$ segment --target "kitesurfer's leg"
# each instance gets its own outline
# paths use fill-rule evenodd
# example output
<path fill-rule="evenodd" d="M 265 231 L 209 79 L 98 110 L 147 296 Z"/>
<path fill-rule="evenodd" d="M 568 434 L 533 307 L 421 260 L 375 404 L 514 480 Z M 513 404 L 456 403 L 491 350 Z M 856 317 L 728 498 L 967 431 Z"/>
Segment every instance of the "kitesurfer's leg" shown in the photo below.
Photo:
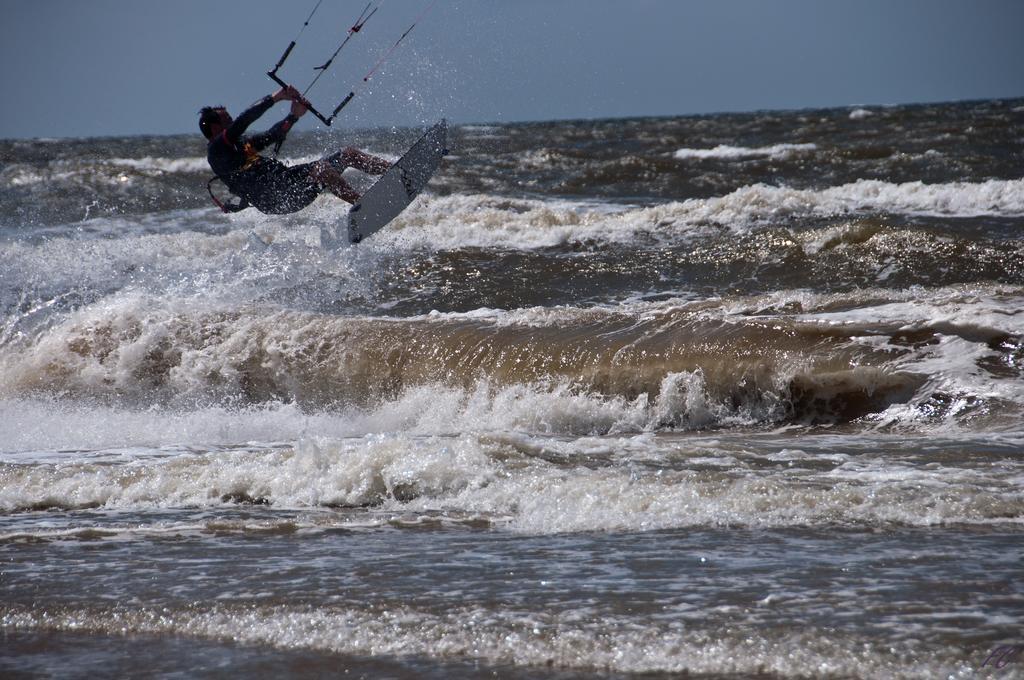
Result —
<path fill-rule="evenodd" d="M 353 204 L 359 200 L 360 196 L 342 176 L 340 171 L 336 170 L 329 162 L 320 161 L 310 164 L 310 177 L 319 184 L 326 188 L 339 198 Z"/>
<path fill-rule="evenodd" d="M 353 147 L 347 147 L 341 151 L 331 155 L 325 159 L 334 168 L 340 172 L 346 168 L 351 167 L 371 175 L 382 175 L 391 165 L 387 160 L 366 153 Z"/>

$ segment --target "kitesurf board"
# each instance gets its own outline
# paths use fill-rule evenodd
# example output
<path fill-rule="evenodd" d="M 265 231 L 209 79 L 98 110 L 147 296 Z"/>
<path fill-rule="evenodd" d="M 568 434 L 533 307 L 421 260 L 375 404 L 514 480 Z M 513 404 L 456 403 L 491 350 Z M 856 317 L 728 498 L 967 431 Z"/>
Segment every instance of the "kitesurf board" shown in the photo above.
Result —
<path fill-rule="evenodd" d="M 345 242 L 358 243 L 381 229 L 402 212 L 422 190 L 439 166 L 441 159 L 447 152 L 447 124 L 444 119 L 433 126 L 393 165 L 376 181 L 350 209 L 347 218 L 347 232 L 343 238 L 341 224 L 324 225 L 321 230 L 321 245 L 326 249 L 333 249 Z"/>

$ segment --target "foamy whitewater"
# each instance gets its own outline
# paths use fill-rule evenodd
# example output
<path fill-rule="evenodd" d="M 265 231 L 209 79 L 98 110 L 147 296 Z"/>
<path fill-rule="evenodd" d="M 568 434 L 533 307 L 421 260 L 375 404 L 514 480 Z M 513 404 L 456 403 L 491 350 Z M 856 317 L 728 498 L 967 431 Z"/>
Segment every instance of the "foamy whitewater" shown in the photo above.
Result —
<path fill-rule="evenodd" d="M 0 141 L 0 674 L 16 676 L 358 675 L 362 677 L 842 677 L 1023 677 L 1024 545 L 1024 101 L 987 102 L 666 118 L 453 127 L 450 155 L 424 194 L 386 229 L 360 245 L 326 253 L 319 245 L 320 226 L 344 219 L 346 205 L 326 196 L 295 216 L 222 215 L 206 197 L 207 168 L 199 136 Z M 296 134 L 283 149 L 289 162 L 310 160 L 348 143 L 394 159 L 418 134 L 417 129 Z M 351 182 L 365 189 L 371 179 L 351 171 Z"/>

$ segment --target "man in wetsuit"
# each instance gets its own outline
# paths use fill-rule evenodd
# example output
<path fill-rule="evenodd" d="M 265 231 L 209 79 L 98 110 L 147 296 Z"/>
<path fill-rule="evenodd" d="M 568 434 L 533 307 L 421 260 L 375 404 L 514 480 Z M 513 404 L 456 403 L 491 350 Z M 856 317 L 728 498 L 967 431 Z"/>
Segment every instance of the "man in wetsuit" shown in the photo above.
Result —
<path fill-rule="evenodd" d="M 361 197 L 343 178 L 341 172 L 349 166 L 370 174 L 381 175 L 390 165 L 387 161 L 350 147 L 318 161 L 290 166 L 257 153 L 270 145 L 283 141 L 288 131 L 307 110 L 308 104 L 296 89 L 290 86 L 263 98 L 244 111 L 237 119 L 233 119 L 224 107 L 204 107 L 200 112 L 199 126 L 208 142 L 208 162 L 219 179 L 223 181 L 231 192 L 242 199 L 241 207 L 253 206 L 266 214 L 282 214 L 295 212 L 307 206 L 325 189 L 352 204 Z M 243 136 L 247 128 L 276 103 L 286 99 L 292 101 L 289 115 L 262 134 Z"/>

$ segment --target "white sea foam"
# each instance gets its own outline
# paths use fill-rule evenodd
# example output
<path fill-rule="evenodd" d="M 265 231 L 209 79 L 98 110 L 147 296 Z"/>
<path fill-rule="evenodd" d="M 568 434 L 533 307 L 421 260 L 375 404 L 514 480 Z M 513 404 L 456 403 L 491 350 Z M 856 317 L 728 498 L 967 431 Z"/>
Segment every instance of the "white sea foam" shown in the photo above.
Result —
<path fill-rule="evenodd" d="M 211 173 L 206 157 L 188 157 L 178 158 L 148 157 L 137 158 L 115 158 L 97 162 L 122 167 L 128 167 L 141 172 L 152 174 L 175 173 Z"/>
<path fill-rule="evenodd" d="M 43 166 L 14 163 L 0 170 L 0 185 L 5 184 L 12 187 L 30 187 L 43 183 L 59 185 L 69 183 L 99 183 L 113 186 L 130 185 L 135 174 L 157 177 L 167 174 L 186 173 L 211 173 L 205 157 L 166 158 L 162 157 L 144 157 L 140 158 L 119 158 L 84 160 L 55 160 Z"/>
<path fill-rule="evenodd" d="M 192 607 L 186 610 L 129 608 L 36 610 L 0 609 L 0 623 L 5 629 L 86 632 L 114 635 L 190 636 L 264 648 L 315 650 L 337 654 L 383 657 L 421 657 L 442 660 L 478 659 L 486 664 L 555 669 L 612 673 L 667 673 L 704 676 L 803 676 L 811 672 L 820 676 L 910 678 L 970 675 L 972 653 L 953 645 L 923 650 L 920 644 L 872 639 L 832 629 L 823 634 L 811 626 L 800 631 L 772 628 L 731 630 L 694 624 L 683 627 L 667 620 L 638 626 L 634 617 L 594 614 L 582 608 L 563 612 L 537 612 L 464 606 L 440 613 L 410 606 L 384 608 Z"/>
<path fill-rule="evenodd" d="M 672 202 L 650 207 L 580 203 L 562 200 L 510 199 L 484 195 L 422 196 L 390 226 L 365 245 L 380 243 L 395 247 L 440 248 L 467 247 L 525 249 L 551 247 L 573 242 L 630 242 L 641 236 L 668 241 L 690 241 L 728 231 L 741 234 L 767 222 L 803 215 L 813 216 L 881 212 L 962 217 L 1024 215 L 1024 180 L 990 180 L 979 183 L 926 184 L 919 182 L 896 184 L 874 180 L 861 180 L 853 183 L 817 190 L 755 185 L 744 187 L 720 197 Z"/>
<path fill-rule="evenodd" d="M 681 148 L 672 155 L 678 159 L 704 159 L 739 160 L 757 158 L 785 159 L 817 150 L 817 145 L 812 143 L 784 143 L 761 147 L 740 147 L 725 145 L 720 145 L 710 149 Z"/>
<path fill-rule="evenodd" d="M 492 133 L 501 132 L 502 128 L 499 126 L 493 125 L 471 124 L 461 125 L 457 128 L 463 132 L 472 133 Z"/>
<path fill-rule="evenodd" d="M 91 460 L 109 453 L 118 459 L 130 458 L 134 455 L 161 455 L 191 446 L 212 449 L 222 446 L 245 446 L 253 442 L 293 441 L 312 432 L 334 437 L 359 436 L 366 433 L 365 424 L 339 418 L 337 414 L 304 412 L 293 404 L 273 403 L 244 408 L 229 408 L 221 406 L 198 407 L 188 410 L 134 410 L 77 402 L 43 399 L 0 399 L 0 460 L 58 461 L 75 458 L 87 451 Z"/>
<path fill-rule="evenodd" d="M 761 220 L 794 215 L 825 215 L 848 212 L 883 211 L 908 214 L 928 214 L 965 217 L 983 215 L 1024 215 L 1024 180 L 990 180 L 980 183 L 955 183 L 930 185 L 919 182 L 896 184 L 874 180 L 860 180 L 853 183 L 818 190 L 796 189 L 758 185 L 744 187 L 722 197 L 706 199 L 691 199 L 672 206 L 686 222 L 707 220 L 732 225 L 746 225 Z"/>
<path fill-rule="evenodd" d="M 797 315 L 796 319 L 835 325 L 849 325 L 862 328 L 888 327 L 905 331 L 924 329 L 983 343 L 1003 335 L 1024 336 L 1024 316 L 1020 312 L 1023 291 L 980 285 L 925 290 L 914 288 L 887 292 L 884 298 L 839 311 L 821 310 L 806 314 Z M 814 296 L 805 299 L 810 304 L 836 305 L 843 296 Z"/>
<path fill-rule="evenodd" d="M 633 211 L 620 206 L 598 206 L 590 202 L 548 201 L 524 199 L 511 199 L 493 196 L 456 196 L 443 197 L 421 196 L 386 229 L 368 243 L 402 247 L 455 248 L 464 247 L 526 249 L 551 247 L 574 241 L 629 241 L 635 236 L 635 225 L 622 225 L 622 220 L 629 219 Z"/>
<path fill-rule="evenodd" d="M 986 215 L 1018 216 L 1024 213 L 1024 180 L 989 180 L 979 183 L 957 182 L 945 184 L 926 184 L 922 182 L 895 184 L 874 180 L 860 180 L 854 183 L 831 188 L 818 192 L 809 192 L 809 198 L 817 194 L 823 197 L 820 205 L 815 207 L 816 211 L 823 212 L 842 210 L 879 210 L 900 213 L 967 217 Z"/>
<path fill-rule="evenodd" d="M 377 512 L 481 517 L 514 531 L 535 534 L 587 531 L 638 531 L 698 526 L 754 526 L 763 527 L 902 524 L 920 526 L 950 523 L 984 524 L 1024 522 L 1024 496 L 1018 483 L 1024 473 L 1020 464 L 1007 460 L 1002 466 L 895 465 L 885 452 L 892 446 L 874 438 L 883 453 L 863 453 L 854 459 L 806 453 L 802 459 L 767 465 L 771 441 L 723 444 L 722 438 L 677 439 L 646 435 L 562 439 L 491 430 L 453 435 L 370 434 L 348 438 L 302 437 L 289 447 L 249 447 L 201 452 L 194 447 L 177 455 L 165 449 L 160 456 L 123 454 L 123 459 L 78 457 L 61 462 L 26 454 L 0 463 L 0 509 L 8 511 L 30 507 L 102 507 L 114 509 L 205 507 L 222 504 L 224 497 L 263 499 L 280 508 L 373 505 Z M 437 408 L 419 417 L 439 417 Z M 353 517 L 338 517 L 342 526 Z"/>
<path fill-rule="evenodd" d="M 852 120 L 862 120 L 870 117 L 874 115 L 872 111 L 862 108 L 857 108 L 852 110 L 849 114 L 849 118 Z"/>
<path fill-rule="evenodd" d="M 8 187 L 28 187 L 47 182 L 63 182 L 77 177 L 81 174 L 73 170 L 42 171 L 26 166 L 15 166 L 0 170 L 0 178 Z"/>

